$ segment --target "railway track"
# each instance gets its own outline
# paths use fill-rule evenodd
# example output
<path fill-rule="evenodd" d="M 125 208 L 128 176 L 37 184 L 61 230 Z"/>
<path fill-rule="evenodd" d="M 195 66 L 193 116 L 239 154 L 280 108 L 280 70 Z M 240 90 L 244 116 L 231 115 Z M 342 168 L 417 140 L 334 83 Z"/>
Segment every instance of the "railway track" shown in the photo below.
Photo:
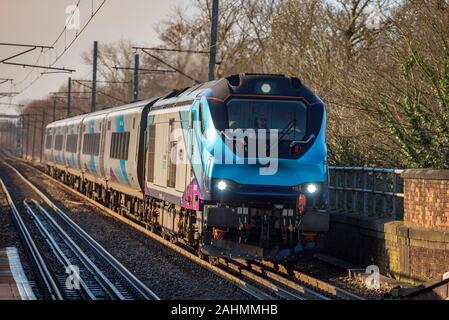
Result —
<path fill-rule="evenodd" d="M 60 266 L 71 276 L 69 280 L 66 276 L 52 274 L 51 270 L 37 247 L 12 198 L 4 183 L 0 181 L 10 204 L 12 216 L 23 242 L 42 283 L 47 297 L 56 300 L 68 299 L 73 300 L 85 299 L 94 300 L 159 300 L 158 296 L 146 286 L 101 246 L 78 226 L 59 208 L 34 185 L 15 168 L 4 161 L 3 164 L 15 172 L 41 199 L 51 210 L 52 215 L 44 206 L 34 199 L 22 201 L 31 220 L 56 257 Z"/>
<path fill-rule="evenodd" d="M 45 297 L 52 300 L 63 300 L 63 296 L 55 279 L 30 233 L 17 208 L 11 196 L 2 179 L 0 177 L 0 184 L 6 196 L 10 209 L 11 216 L 22 243 L 27 253 L 32 266 L 40 283 L 43 288 Z"/>
<path fill-rule="evenodd" d="M 272 299 L 301 300 L 363 300 L 363 298 L 325 282 L 306 275 L 298 271 L 294 271 L 292 277 L 286 269 L 281 267 L 277 269 L 269 263 L 265 262 L 250 262 L 237 260 L 219 259 L 218 265 L 212 265 L 191 252 L 171 242 L 148 230 L 142 225 L 127 218 L 115 212 L 57 180 L 49 176 L 44 172 L 29 164 L 21 159 L 14 158 L 20 160 L 22 164 L 54 181 L 65 189 L 75 194 L 100 209 L 103 213 L 113 217 L 129 225 L 152 238 L 207 269 L 237 286 L 255 299 L 267 300 Z"/>
<path fill-rule="evenodd" d="M 301 272 L 298 268 L 288 269 L 283 265 L 267 261 L 249 261 L 241 260 L 237 262 L 243 267 L 247 269 L 250 269 L 263 276 L 274 281 L 296 288 L 317 299 L 324 300 L 364 300 L 364 298 L 339 287 Z"/>

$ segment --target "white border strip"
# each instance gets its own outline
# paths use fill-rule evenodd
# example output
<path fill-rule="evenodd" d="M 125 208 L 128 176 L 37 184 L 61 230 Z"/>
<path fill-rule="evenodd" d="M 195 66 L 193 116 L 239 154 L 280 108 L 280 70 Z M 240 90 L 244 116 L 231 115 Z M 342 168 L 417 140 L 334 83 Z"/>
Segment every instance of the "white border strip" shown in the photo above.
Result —
<path fill-rule="evenodd" d="M 8 257 L 10 269 L 14 279 L 22 300 L 37 300 L 35 295 L 32 289 L 24 272 L 23 267 L 21 263 L 17 248 L 15 247 L 7 247 L 6 252 Z"/>

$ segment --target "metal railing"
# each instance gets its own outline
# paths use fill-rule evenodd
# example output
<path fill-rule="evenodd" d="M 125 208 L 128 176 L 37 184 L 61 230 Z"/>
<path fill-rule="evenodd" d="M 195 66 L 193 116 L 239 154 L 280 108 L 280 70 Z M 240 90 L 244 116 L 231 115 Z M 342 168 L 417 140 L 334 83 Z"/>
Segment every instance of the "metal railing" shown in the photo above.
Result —
<path fill-rule="evenodd" d="M 328 210 L 332 212 L 353 213 L 357 213 L 366 216 L 400 219 L 403 217 L 403 179 L 400 177 L 403 170 L 395 169 L 356 167 L 329 167 L 329 179 Z"/>

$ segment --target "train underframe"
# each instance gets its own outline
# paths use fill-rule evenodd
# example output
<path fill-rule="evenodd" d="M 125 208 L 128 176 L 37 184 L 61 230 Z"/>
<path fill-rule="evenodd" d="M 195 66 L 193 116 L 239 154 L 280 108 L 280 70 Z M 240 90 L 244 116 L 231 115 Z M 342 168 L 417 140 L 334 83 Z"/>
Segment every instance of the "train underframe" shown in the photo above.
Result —
<path fill-rule="evenodd" d="M 110 188 L 105 188 L 105 186 L 69 173 L 49 165 L 47 171 L 49 175 L 76 190 L 86 196 L 96 201 L 121 215 L 141 224 L 149 230 L 159 234 L 165 239 L 174 242 L 178 241 L 193 248 L 198 248 L 200 242 L 198 230 L 196 223 L 197 211 L 188 210 L 179 206 L 166 201 L 146 196 L 142 199 L 138 197 L 129 195 Z"/>
<path fill-rule="evenodd" d="M 111 189 L 107 189 L 102 185 L 48 165 L 48 173 L 56 179 L 123 216 L 141 224 L 153 232 L 157 233 L 167 240 L 181 243 L 197 251 L 199 255 L 212 261 L 218 257 L 247 259 L 251 260 L 262 259 L 274 261 L 284 261 L 297 259 L 304 249 L 315 247 L 320 238 L 320 232 L 304 231 L 302 217 L 297 214 L 296 208 L 272 208 L 268 209 L 248 206 L 237 206 L 231 207 L 218 204 L 206 204 L 203 211 L 193 211 L 166 201 L 146 196 L 142 199 Z"/>
<path fill-rule="evenodd" d="M 203 251 L 212 256 L 237 258 L 249 260 L 256 260 L 260 259 L 272 261 L 282 261 L 295 260 L 301 255 L 311 251 L 307 249 L 316 249 L 320 241 L 320 229 L 324 232 L 328 224 L 328 214 L 313 214 L 306 215 L 299 213 L 295 205 L 278 206 L 267 207 L 263 205 L 245 205 L 231 206 L 219 204 L 204 207 L 204 217 L 207 221 L 208 228 L 202 232 Z M 313 216 L 312 222 L 307 220 Z"/>

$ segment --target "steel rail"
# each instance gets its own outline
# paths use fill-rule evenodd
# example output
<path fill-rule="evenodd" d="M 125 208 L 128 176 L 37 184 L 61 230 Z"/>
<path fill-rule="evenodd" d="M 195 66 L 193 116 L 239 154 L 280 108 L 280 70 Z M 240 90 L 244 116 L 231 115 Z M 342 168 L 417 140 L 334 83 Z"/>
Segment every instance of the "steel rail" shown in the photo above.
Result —
<path fill-rule="evenodd" d="M 245 268 L 241 265 L 232 261 L 220 258 L 219 260 L 219 264 L 234 271 L 235 272 L 255 283 L 256 286 L 261 286 L 263 287 L 277 296 L 282 299 L 289 300 L 309 300 L 309 296 L 305 294 L 305 292 L 299 288 L 290 287 L 289 285 L 276 281 L 277 282 L 272 282 L 269 280 L 262 277 L 251 270 Z"/>
<path fill-rule="evenodd" d="M 237 286 L 242 290 L 256 299 L 261 300 L 267 300 L 274 299 L 273 294 L 283 299 L 296 300 L 305 300 L 312 296 L 310 293 L 305 295 L 300 288 L 296 287 L 292 284 L 290 285 L 282 284 L 283 286 L 273 283 L 254 274 L 249 273 L 249 271 L 243 271 L 243 275 L 247 280 L 242 279 L 220 267 L 214 266 L 188 251 L 170 242 L 155 234 L 138 224 L 129 220 L 90 198 L 73 189 L 43 172 L 28 164 L 29 163 L 21 162 L 38 173 L 43 174 L 50 179 L 58 184 L 65 189 L 87 201 L 103 211 L 107 215 L 114 217 L 167 246 L 196 263 Z M 234 265 L 230 268 L 237 272 L 238 267 Z M 288 286 L 290 290 L 283 288 Z M 259 289 L 258 287 L 264 288 L 264 290 Z M 271 295 L 266 292 L 271 292 Z M 325 297 L 320 298 L 325 300 Z"/>
<path fill-rule="evenodd" d="M 45 209 L 40 206 L 35 200 L 31 200 L 44 217 L 50 228 L 52 228 L 67 246 L 69 249 L 84 266 L 101 287 L 106 295 L 114 299 L 124 299 L 122 294 L 118 290 L 92 261 L 76 244 L 70 237 L 56 222 L 48 213 Z M 35 211 L 31 207 L 26 200 L 23 201 L 24 205 L 29 213 L 33 218 L 39 230 L 49 244 L 56 257 L 60 260 L 64 267 L 67 268 L 73 265 L 73 259 L 69 258 L 48 229 L 44 226 L 44 222 L 40 219 Z M 98 294 L 95 294 L 91 288 L 83 279 L 83 277 L 79 277 L 80 287 L 84 296 L 92 300 L 98 300 Z"/>
<path fill-rule="evenodd" d="M 116 259 L 74 222 L 60 209 L 42 192 L 30 181 L 21 174 L 15 167 L 4 161 L 1 162 L 15 172 L 21 179 L 23 181 L 50 207 L 56 212 L 59 216 L 71 229 L 84 244 L 98 257 L 102 259 L 105 264 L 109 266 L 112 271 L 123 280 L 124 284 L 138 295 L 139 295 L 141 299 L 150 300 L 157 300 L 161 299 L 157 295 L 138 279 Z"/>
<path fill-rule="evenodd" d="M 22 161 L 23 164 L 33 170 L 45 176 L 52 181 L 56 183 L 71 193 L 75 194 L 84 200 L 85 200 L 101 210 L 104 215 L 113 217 L 141 232 L 178 253 L 215 274 L 216 275 L 224 279 L 230 283 L 238 287 L 252 297 L 258 300 L 267 300 L 274 299 L 272 295 L 267 294 L 266 291 L 260 289 L 251 284 L 250 281 L 246 281 L 228 272 L 221 268 L 212 265 L 190 252 L 171 242 L 166 240 L 136 223 L 127 219 L 92 199 L 73 189 L 27 163 Z M 10 166 L 7 162 L 5 164 Z"/>
<path fill-rule="evenodd" d="M 302 285 L 306 288 L 309 286 L 313 288 L 320 292 L 315 292 L 317 293 L 334 299 L 351 300 L 365 300 L 364 298 L 346 290 L 329 283 L 306 274 L 295 268 L 291 273 L 291 277 L 296 281 L 293 283 L 298 283 Z M 275 265 L 274 263 L 267 261 L 259 262 L 258 261 L 258 265 L 262 267 L 266 267 L 270 268 L 275 276 L 290 275 L 289 270 L 282 265 Z M 271 271 L 266 271 L 264 272 L 268 273 Z"/>
<path fill-rule="evenodd" d="M 329 296 L 325 295 L 319 287 L 314 288 L 310 288 L 304 285 L 304 282 L 299 283 L 291 280 L 274 271 L 270 271 L 261 263 L 250 261 L 244 261 L 237 259 L 233 259 L 232 263 L 237 265 L 241 269 L 245 269 L 246 271 L 256 275 L 258 274 L 262 275 L 266 278 L 271 280 L 278 284 L 288 288 L 294 292 L 298 295 L 298 294 L 307 299 L 320 300 L 332 300 Z"/>
<path fill-rule="evenodd" d="M 15 205 L 11 196 L 2 179 L 0 177 L 0 184 L 6 196 L 10 209 L 11 216 L 24 246 L 27 252 L 36 273 L 43 286 L 52 300 L 64 300 L 63 296 L 45 261 L 36 245 Z"/>

